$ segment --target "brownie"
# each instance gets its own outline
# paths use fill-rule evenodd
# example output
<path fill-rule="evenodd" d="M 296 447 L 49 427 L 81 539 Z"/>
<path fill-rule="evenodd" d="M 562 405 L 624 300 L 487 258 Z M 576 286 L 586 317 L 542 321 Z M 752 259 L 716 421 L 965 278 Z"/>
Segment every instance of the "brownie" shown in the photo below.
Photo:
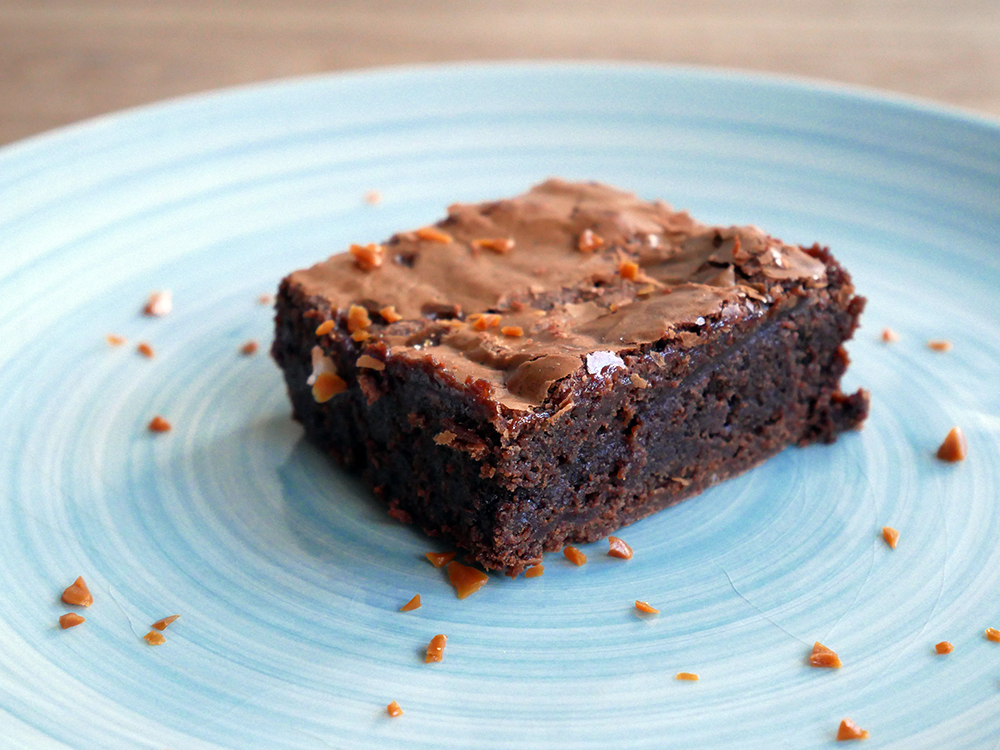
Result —
<path fill-rule="evenodd" d="M 790 445 L 834 441 L 839 432 L 859 426 L 868 414 L 868 393 L 841 394 L 838 383 L 849 362 L 842 344 L 854 330 L 866 300 L 856 295 L 849 276 L 825 247 L 788 245 L 751 226 L 709 227 L 659 201 L 648 202 L 606 185 L 548 180 L 515 199 L 452 207 L 437 225 L 395 235 L 383 245 L 360 246 L 284 278 L 278 295 L 273 356 L 283 371 L 294 411 L 310 440 L 367 481 L 393 517 L 450 540 L 485 568 L 516 574 L 567 543 L 590 542 L 759 464 Z"/>

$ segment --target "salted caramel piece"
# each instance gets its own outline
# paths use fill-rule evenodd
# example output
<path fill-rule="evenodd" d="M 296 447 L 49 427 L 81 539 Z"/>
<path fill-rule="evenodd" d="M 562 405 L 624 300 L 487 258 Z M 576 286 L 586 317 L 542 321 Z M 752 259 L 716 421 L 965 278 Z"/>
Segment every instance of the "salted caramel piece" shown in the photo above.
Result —
<path fill-rule="evenodd" d="M 658 614 L 661 612 L 659 610 L 651 606 L 648 602 L 637 600 L 635 602 L 635 609 L 642 613 L 647 614 Z"/>
<path fill-rule="evenodd" d="M 515 243 L 512 238 L 484 238 L 471 241 L 471 246 L 476 249 L 486 249 L 499 254 L 504 254 L 510 251 L 514 248 Z"/>
<path fill-rule="evenodd" d="M 159 415 L 155 415 L 148 425 L 149 431 L 156 433 L 164 433 L 171 430 L 172 426 L 166 419 Z"/>
<path fill-rule="evenodd" d="M 895 549 L 897 545 L 899 536 L 899 532 L 892 527 L 884 526 L 882 529 L 882 534 L 886 543 L 890 548 Z"/>
<path fill-rule="evenodd" d="M 630 380 L 631 384 L 637 388 L 644 389 L 649 388 L 649 384 L 647 380 L 636 374 L 630 374 Z"/>
<path fill-rule="evenodd" d="M 860 728 L 856 723 L 849 718 L 844 718 L 840 724 L 836 738 L 838 741 L 859 740 L 869 739 L 869 732 Z"/>
<path fill-rule="evenodd" d="M 459 599 L 463 599 L 479 590 L 488 580 L 487 574 L 474 568 L 462 564 L 456 561 L 450 561 L 447 566 L 449 580 L 455 589 Z"/>
<path fill-rule="evenodd" d="M 475 330 L 484 331 L 492 327 L 498 326 L 501 321 L 501 316 L 497 314 L 484 314 L 476 316 L 472 325 Z"/>
<path fill-rule="evenodd" d="M 619 275 L 624 279 L 635 281 L 639 280 L 640 270 L 638 264 L 630 260 L 622 260 L 619 265 L 618 270 Z"/>
<path fill-rule="evenodd" d="M 326 320 L 319 325 L 315 330 L 315 336 L 323 336 L 327 334 L 334 329 L 335 324 L 333 320 Z"/>
<path fill-rule="evenodd" d="M 427 648 L 425 659 L 425 663 L 435 662 L 439 662 L 443 661 L 443 653 L 447 640 L 447 635 L 439 634 L 433 637 Z"/>
<path fill-rule="evenodd" d="M 928 348 L 937 352 L 946 352 L 952 350 L 952 345 L 950 341 L 944 340 L 929 340 L 927 343 Z"/>
<path fill-rule="evenodd" d="M 106 339 L 107 343 L 111 346 L 120 346 L 126 343 L 126 338 L 122 336 L 115 334 L 107 334 Z"/>
<path fill-rule="evenodd" d="M 145 342 L 138 343 L 137 349 L 138 353 L 139 353 L 145 357 L 151 359 L 155 357 L 155 352 L 151 345 Z"/>
<path fill-rule="evenodd" d="M 382 371 L 385 369 L 385 364 L 380 360 L 367 354 L 363 354 L 357 358 L 357 366 L 360 368 L 373 369 L 371 370 Z"/>
<path fill-rule="evenodd" d="M 317 403 L 324 403 L 328 401 L 336 395 L 347 390 L 347 383 L 339 376 L 331 372 L 326 371 L 317 374 L 314 382 L 312 386 L 312 391 L 314 398 Z"/>
<path fill-rule="evenodd" d="M 888 327 L 883 329 L 881 336 L 882 341 L 886 343 L 893 343 L 898 341 L 899 337 L 897 333 Z"/>
<path fill-rule="evenodd" d="M 77 613 L 67 613 L 60 616 L 58 621 L 61 628 L 66 629 L 77 626 L 85 622 L 85 618 Z"/>
<path fill-rule="evenodd" d="M 995 629 L 991 627 L 987 627 L 985 631 L 985 635 L 986 639 L 995 642 L 1000 642 L 1000 630 Z"/>
<path fill-rule="evenodd" d="M 577 249 L 581 252 L 588 253 L 600 248 L 605 244 L 605 240 L 596 234 L 590 229 L 586 229 L 578 236 Z"/>
<path fill-rule="evenodd" d="M 675 679 L 683 681 L 697 681 L 700 679 L 698 674 L 694 673 L 686 672 L 679 672 L 675 677 Z"/>
<path fill-rule="evenodd" d="M 939 448 L 936 455 L 940 460 L 948 462 L 956 462 L 964 460 L 967 455 L 967 442 L 963 432 L 959 427 L 955 426 L 949 432 Z"/>
<path fill-rule="evenodd" d="M 808 660 L 811 667 L 824 668 L 842 668 L 842 663 L 838 655 L 832 650 L 818 642 L 815 642 L 811 653 Z"/>
<path fill-rule="evenodd" d="M 628 544 L 618 537 L 612 536 L 608 536 L 609 548 L 608 555 L 617 558 L 627 560 L 633 558 L 633 550 Z"/>
<path fill-rule="evenodd" d="M 435 568 L 442 568 L 454 559 L 456 555 L 455 551 L 441 553 L 433 552 L 425 553 L 425 556 Z"/>
<path fill-rule="evenodd" d="M 172 310 L 172 293 L 169 291 L 158 291 L 150 294 L 148 300 L 143 309 L 143 314 L 152 317 L 161 317 L 169 314 Z"/>
<path fill-rule="evenodd" d="M 568 546 L 564 548 L 563 553 L 567 560 L 568 560 L 577 566 L 582 566 L 587 562 L 587 558 L 585 554 L 577 548 L 572 546 Z"/>
<path fill-rule="evenodd" d="M 952 652 L 954 647 L 952 643 L 946 641 L 942 641 L 935 645 L 935 649 L 936 653 L 940 655 L 944 655 L 948 654 Z"/>
<path fill-rule="evenodd" d="M 366 330 L 361 329 L 351 334 L 352 341 L 353 340 L 360 343 L 366 340 L 371 337 L 371 334 Z"/>
<path fill-rule="evenodd" d="M 347 316 L 347 327 L 349 332 L 354 333 L 366 329 L 371 325 L 371 321 L 367 311 L 364 307 L 352 303 L 349 308 Z"/>
<path fill-rule="evenodd" d="M 540 564 L 536 564 L 526 569 L 524 574 L 526 578 L 532 578 L 541 576 L 544 572 L 544 566 Z"/>
<path fill-rule="evenodd" d="M 381 267 L 384 263 L 385 249 L 381 244 L 371 243 L 363 246 L 356 244 L 350 245 L 349 251 L 353 257 L 358 268 L 363 271 L 369 272 Z"/>
<path fill-rule="evenodd" d="M 152 630 L 142 637 L 149 645 L 154 646 L 161 645 L 166 642 L 165 636 L 160 632 Z"/>
<path fill-rule="evenodd" d="M 394 305 L 389 305 L 379 309 L 379 314 L 389 325 L 403 319 L 401 315 L 397 313 Z"/>
<path fill-rule="evenodd" d="M 163 618 L 152 624 L 152 628 L 163 632 L 168 626 L 180 618 L 180 615 L 172 615 Z"/>
<path fill-rule="evenodd" d="M 399 611 L 403 612 L 407 612 L 412 611 L 421 607 L 421 598 L 419 593 L 411 598 L 408 602 L 401 607 Z"/>
<path fill-rule="evenodd" d="M 433 226 L 427 226 L 416 230 L 414 233 L 418 238 L 422 240 L 444 244 L 452 243 L 453 239 L 451 235 Z"/>
<path fill-rule="evenodd" d="M 257 342 L 253 340 L 248 341 L 241 347 L 240 352 L 245 356 L 252 356 L 256 354 L 259 348 L 259 346 Z"/>
<path fill-rule="evenodd" d="M 395 718 L 400 716 L 404 713 L 401 708 L 396 701 L 392 701 L 387 707 L 387 711 L 389 716 Z"/>
<path fill-rule="evenodd" d="M 506 336 L 511 337 L 522 337 L 524 334 L 523 328 L 520 326 L 505 326 L 501 328 L 501 333 Z"/>

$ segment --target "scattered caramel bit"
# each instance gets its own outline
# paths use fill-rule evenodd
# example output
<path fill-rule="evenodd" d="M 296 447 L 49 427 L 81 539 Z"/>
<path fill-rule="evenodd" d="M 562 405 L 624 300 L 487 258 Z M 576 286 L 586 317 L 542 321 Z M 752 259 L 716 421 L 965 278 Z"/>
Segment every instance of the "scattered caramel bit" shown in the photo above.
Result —
<path fill-rule="evenodd" d="M 393 718 L 401 716 L 403 712 L 401 708 L 396 701 L 392 701 L 387 707 L 387 711 L 390 717 L 394 717 Z"/>
<path fill-rule="evenodd" d="M 421 607 L 421 598 L 419 594 L 418 594 L 413 597 L 405 604 L 401 607 L 399 611 L 403 612 L 407 612 L 412 611 Z"/>
<path fill-rule="evenodd" d="M 154 317 L 161 317 L 169 314 L 172 310 L 172 295 L 170 291 L 160 291 L 151 293 L 146 304 L 143 309 L 144 315 Z"/>
<path fill-rule="evenodd" d="M 167 627 L 178 619 L 179 619 L 180 615 L 173 615 L 163 618 L 152 624 L 152 628 L 160 631 L 164 631 Z"/>
<path fill-rule="evenodd" d="M 608 555 L 617 558 L 627 560 L 633 558 L 633 550 L 628 544 L 618 537 L 612 536 L 608 536 L 609 546 Z"/>
<path fill-rule="evenodd" d="M 151 346 L 147 342 L 143 342 L 138 344 L 137 351 L 144 356 L 151 359 L 155 357 L 155 352 Z"/>
<path fill-rule="evenodd" d="M 317 403 L 324 403 L 330 400 L 334 396 L 347 390 L 347 384 L 342 378 L 331 372 L 326 371 L 318 374 L 312 386 L 312 391 L 314 398 Z"/>
<path fill-rule="evenodd" d="M 263 306 L 268 306 L 274 304 L 274 295 L 266 293 L 259 295 L 257 303 Z"/>
<path fill-rule="evenodd" d="M 372 369 L 378 371 L 382 371 L 386 368 L 383 362 L 376 358 L 366 354 L 363 354 L 357 358 L 357 366 L 360 368 Z"/>
<path fill-rule="evenodd" d="M 937 451 L 937 457 L 941 460 L 948 462 L 956 462 L 964 460 L 967 455 L 967 442 L 963 432 L 960 428 L 956 426 L 951 429 Z"/>
<path fill-rule="evenodd" d="M 425 553 L 425 556 L 435 568 L 442 568 L 454 559 L 456 555 L 455 551 L 441 553 L 433 552 Z"/>
<path fill-rule="evenodd" d="M 837 735 L 837 741 L 862 740 L 869 738 L 869 732 L 858 727 L 858 725 L 849 718 L 844 718 L 840 724 Z"/>
<path fill-rule="evenodd" d="M 471 246 L 475 249 L 487 249 L 499 254 L 504 254 L 514 249 L 515 243 L 512 238 L 483 238 L 472 241 Z"/>
<path fill-rule="evenodd" d="M 618 270 L 619 276 L 626 280 L 637 281 L 640 275 L 640 270 L 638 264 L 630 260 L 622 260 L 619 265 Z"/>
<path fill-rule="evenodd" d="M 315 336 L 323 336 L 327 334 L 333 330 L 335 324 L 333 320 L 326 320 L 318 326 L 315 330 Z"/>
<path fill-rule="evenodd" d="M 887 327 L 883 329 L 881 336 L 882 341 L 886 343 L 893 343 L 899 341 L 899 335 L 891 329 Z"/>
<path fill-rule="evenodd" d="M 379 244 L 372 243 L 365 245 L 351 244 L 349 250 L 355 261 L 357 267 L 363 271 L 370 272 L 382 266 L 384 261 L 385 252 L 385 248 Z"/>
<path fill-rule="evenodd" d="M 602 247 L 605 243 L 604 239 L 596 234 L 590 229 L 585 229 L 579 236 L 577 244 L 578 250 L 582 252 L 591 252 Z"/>
<path fill-rule="evenodd" d="M 945 352 L 952 349 L 952 345 L 950 341 L 944 340 L 931 340 L 927 342 L 927 347 L 934 351 L 941 352 Z"/>
<path fill-rule="evenodd" d="M 486 573 L 453 560 L 447 564 L 448 579 L 455 589 L 459 599 L 463 599 L 476 592 L 489 580 Z"/>
<path fill-rule="evenodd" d="M 390 305 L 382 308 L 379 310 L 379 314 L 389 325 L 402 319 L 401 314 L 397 313 L 394 306 Z"/>
<path fill-rule="evenodd" d="M 367 311 L 364 307 L 358 305 L 352 304 L 348 310 L 347 321 L 347 325 L 349 332 L 354 333 L 358 331 L 366 329 L 372 324 Z"/>
<path fill-rule="evenodd" d="M 58 621 L 61 628 L 66 629 L 77 626 L 85 622 L 85 618 L 78 614 L 74 613 L 67 613 L 61 616 L 60 616 Z"/>
<path fill-rule="evenodd" d="M 943 641 L 935 644 L 935 650 L 937 654 L 941 655 L 950 654 L 953 650 L 953 645 L 949 642 Z"/>
<path fill-rule="evenodd" d="M 115 334 L 107 334 L 106 339 L 107 343 L 111 346 L 120 346 L 126 343 L 126 338 L 122 336 Z"/>
<path fill-rule="evenodd" d="M 475 330 L 484 331 L 492 327 L 498 326 L 501 320 L 501 316 L 497 314 L 481 314 L 483 315 L 478 315 L 473 323 L 473 327 Z"/>
<path fill-rule="evenodd" d="M 149 432 L 162 433 L 170 431 L 172 427 L 170 423 L 166 419 L 159 415 L 155 415 L 148 425 Z"/>
<path fill-rule="evenodd" d="M 428 646 L 426 652 L 425 663 L 435 662 L 439 662 L 443 661 L 443 653 L 447 640 L 447 635 L 439 634 L 433 637 Z"/>
<path fill-rule="evenodd" d="M 645 389 L 649 387 L 648 381 L 636 374 L 631 374 L 630 379 L 632 385 L 638 388 Z"/>
<path fill-rule="evenodd" d="M 526 578 L 531 578 L 538 577 L 543 575 L 544 569 L 543 565 L 537 564 L 530 567 L 526 570 L 524 574 Z"/>
<path fill-rule="evenodd" d="M 1000 642 L 1000 630 L 990 627 L 985 629 L 985 635 L 986 639 L 995 642 Z"/>
<path fill-rule="evenodd" d="M 501 333 L 506 336 L 511 337 L 522 337 L 524 334 L 523 328 L 520 326 L 505 326 L 501 328 Z"/>
<path fill-rule="evenodd" d="M 248 356 L 252 356 L 256 354 L 259 348 L 257 341 L 250 340 L 243 345 L 240 350 L 241 354 Z"/>
<path fill-rule="evenodd" d="M 382 199 L 382 196 L 380 192 L 376 190 L 370 190 L 365 193 L 364 197 L 364 201 L 370 205 L 376 205 L 380 203 Z"/>
<path fill-rule="evenodd" d="M 899 536 L 899 532 L 895 529 L 891 527 L 886 526 L 882 528 L 882 534 L 886 543 L 890 548 L 895 549 L 897 545 Z"/>
<path fill-rule="evenodd" d="M 149 645 L 154 646 L 161 645 L 166 642 L 165 636 L 160 632 L 152 630 L 142 637 Z"/>
<path fill-rule="evenodd" d="M 679 672 L 675 677 L 675 679 L 683 681 L 697 681 L 700 679 L 698 674 L 694 673 L 686 672 Z"/>
<path fill-rule="evenodd" d="M 429 226 L 415 230 L 415 234 L 419 239 L 444 244 L 448 244 L 453 242 L 452 236 L 447 233 L 440 230 L 435 227 Z"/>
<path fill-rule="evenodd" d="M 635 608 L 640 612 L 646 614 L 658 614 L 661 612 L 644 601 L 636 600 L 635 603 Z"/>
<path fill-rule="evenodd" d="M 577 566 L 581 566 L 585 564 L 587 560 L 587 558 L 585 554 L 577 548 L 572 546 L 566 546 L 563 551 L 564 557 Z"/>
<path fill-rule="evenodd" d="M 436 435 L 433 439 L 436 444 L 445 446 L 450 445 L 453 443 L 457 436 L 453 431 L 445 430 Z"/>
<path fill-rule="evenodd" d="M 809 657 L 809 663 L 812 667 L 827 668 L 842 668 L 842 663 L 839 657 L 835 652 L 818 642 L 815 642 L 813 649 Z"/>
<path fill-rule="evenodd" d="M 362 342 L 366 340 L 372 336 L 368 331 L 364 330 L 358 330 L 351 334 L 351 338 L 356 342 Z"/>

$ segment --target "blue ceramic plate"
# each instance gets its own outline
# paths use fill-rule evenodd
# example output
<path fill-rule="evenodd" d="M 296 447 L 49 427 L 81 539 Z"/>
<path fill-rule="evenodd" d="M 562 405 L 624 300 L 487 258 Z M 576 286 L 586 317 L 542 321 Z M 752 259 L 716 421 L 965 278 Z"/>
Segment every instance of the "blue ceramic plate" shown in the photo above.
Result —
<path fill-rule="evenodd" d="M 841 718 L 850 717 L 872 734 L 866 748 L 984 748 L 1000 737 L 1000 645 L 984 638 L 985 627 L 1000 627 L 1000 251 L 1000 127 L 992 121 L 867 92 L 735 73 L 641 66 L 525 64 L 404 69 L 295 80 L 195 97 L 92 121 L 0 150 L 0 720 L 5 748 L 233 750 L 412 748 L 807 748 L 832 746 Z M 606 181 L 687 209 L 708 222 L 756 224 L 789 241 L 830 244 L 869 301 L 845 386 L 872 390 L 872 412 L 866 428 L 831 445 L 788 450 L 757 470 L 620 532 L 637 552 L 628 563 L 606 556 L 606 542 L 584 547 L 590 561 L 580 569 L 553 554 L 541 579 L 495 578 L 464 602 L 422 555 L 441 546 L 392 520 L 362 486 L 305 443 L 290 413 L 279 372 L 267 356 L 272 312 L 258 301 L 286 273 L 346 248 L 438 219 L 448 203 L 512 195 L 551 175 Z M 60 630 L 61 590 L 82 574 L 96 599 L 82 626 Z M 933 454 L 953 424 L 969 436 L 969 460 L 948 466 Z M 139 315 L 150 290 L 172 289 L 175 311 L 158 320 Z M 805 659 L 817 639 L 841 654 L 842 670 L 811 669 Z M 444 662 L 425 666 L 422 651 L 437 632 L 450 636 Z M 158 648 L 142 641 L 151 622 L 180 613 Z M 173 431 L 153 436 L 145 427 L 155 413 L 171 420 Z M 885 524 L 902 534 L 894 552 L 879 537 Z M 636 598 L 660 608 L 659 617 L 637 617 Z M 424 607 L 406 615 L 396 610 L 418 592 Z M 951 340 L 951 352 L 930 351 L 928 339 Z M 135 353 L 140 340 L 155 347 L 155 360 Z M 251 338 L 262 345 L 256 357 L 238 351 Z M 406 713 L 390 720 L 385 706 L 394 699 Z M 880 341 L 884 326 L 899 332 L 897 344 Z M 939 657 L 933 645 L 948 640 L 955 652 Z M 698 683 L 675 680 L 681 670 L 700 674 Z M 109 332 L 128 338 L 124 347 L 106 344 Z M 364 202 L 368 190 L 381 191 L 380 205 Z"/>

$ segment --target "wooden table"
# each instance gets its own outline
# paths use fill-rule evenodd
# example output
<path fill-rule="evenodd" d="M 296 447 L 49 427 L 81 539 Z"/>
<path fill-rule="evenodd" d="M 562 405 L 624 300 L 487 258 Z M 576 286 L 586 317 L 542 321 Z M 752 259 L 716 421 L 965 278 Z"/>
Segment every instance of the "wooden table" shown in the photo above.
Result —
<path fill-rule="evenodd" d="M 762 0 L 637 0 L 627 3 L 587 0 L 542 3 L 529 0 L 243 0 L 236 2 L 199 0 L 0 0 L 0 144 L 100 113 L 206 89 L 299 74 L 416 62 L 529 58 L 604 59 L 694 63 L 811 76 L 906 93 L 1000 117 L 1000 2 L 996 0 Z"/>

